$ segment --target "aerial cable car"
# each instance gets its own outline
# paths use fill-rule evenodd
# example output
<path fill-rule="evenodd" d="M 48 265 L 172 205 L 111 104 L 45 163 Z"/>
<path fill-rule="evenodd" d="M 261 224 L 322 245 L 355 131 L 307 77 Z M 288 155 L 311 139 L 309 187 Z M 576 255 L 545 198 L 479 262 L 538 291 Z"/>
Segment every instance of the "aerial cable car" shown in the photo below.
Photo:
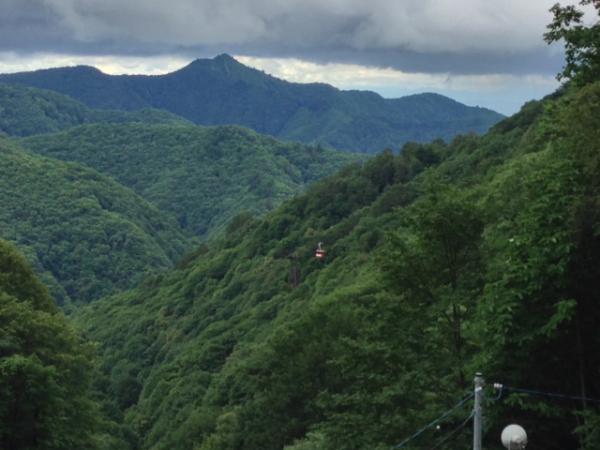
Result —
<path fill-rule="evenodd" d="M 326 252 L 322 247 L 322 242 L 319 242 L 316 250 L 315 251 L 315 257 L 320 260 L 324 260 L 326 256 Z"/>

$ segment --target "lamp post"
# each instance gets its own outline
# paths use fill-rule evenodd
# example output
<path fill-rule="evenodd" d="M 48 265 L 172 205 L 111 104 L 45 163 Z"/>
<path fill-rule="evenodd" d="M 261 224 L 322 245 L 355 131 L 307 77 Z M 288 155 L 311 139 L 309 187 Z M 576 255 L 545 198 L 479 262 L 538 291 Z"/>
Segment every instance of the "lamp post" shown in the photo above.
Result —
<path fill-rule="evenodd" d="M 482 439 L 483 417 L 483 395 L 484 379 L 481 373 L 477 372 L 475 376 L 474 381 L 474 410 L 473 431 L 474 429 L 473 438 L 473 450 L 482 450 Z"/>

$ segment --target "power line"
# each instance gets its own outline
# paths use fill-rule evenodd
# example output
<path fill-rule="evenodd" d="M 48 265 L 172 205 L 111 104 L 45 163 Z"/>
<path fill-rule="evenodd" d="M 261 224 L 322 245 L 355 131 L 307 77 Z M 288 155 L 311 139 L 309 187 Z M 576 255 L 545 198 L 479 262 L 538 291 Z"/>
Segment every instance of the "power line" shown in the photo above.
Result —
<path fill-rule="evenodd" d="M 493 388 L 498 391 L 497 397 L 491 400 L 498 400 L 501 398 L 503 391 L 509 391 L 531 395 L 536 395 L 567 400 L 584 401 L 596 403 L 600 403 L 600 399 L 596 399 L 582 396 L 575 396 L 551 392 L 505 386 L 499 383 L 494 383 Z M 391 450 L 400 449 L 429 429 L 439 423 L 457 409 L 463 405 L 469 400 L 474 397 L 474 393 L 471 393 L 458 402 L 458 403 L 446 411 L 437 418 L 421 428 L 417 431 L 399 443 L 391 447 Z M 430 450 L 435 450 L 457 433 L 474 417 L 474 410 L 467 418 L 434 445 Z"/>
<path fill-rule="evenodd" d="M 391 449 L 398 449 L 402 447 L 417 437 L 430 428 L 437 424 L 455 410 L 457 409 L 474 396 L 472 392 L 457 403 L 457 404 L 445 412 L 437 418 L 423 427 L 413 434 L 394 446 L 391 447 Z"/>
<path fill-rule="evenodd" d="M 428 450 L 435 450 L 444 443 L 448 441 L 451 437 L 459 431 L 473 418 L 474 414 L 474 412 L 470 412 L 472 413 L 459 425 L 447 434 L 445 437 L 438 441 L 438 443 L 433 447 Z"/>
<path fill-rule="evenodd" d="M 498 400 L 501 395 L 503 390 L 505 390 L 532 395 L 536 395 L 562 399 L 580 401 L 584 401 L 596 403 L 600 403 L 600 399 L 596 399 L 587 397 L 579 396 L 574 396 L 557 393 L 528 389 L 509 387 L 495 382 L 494 387 L 495 389 L 499 390 Z"/>

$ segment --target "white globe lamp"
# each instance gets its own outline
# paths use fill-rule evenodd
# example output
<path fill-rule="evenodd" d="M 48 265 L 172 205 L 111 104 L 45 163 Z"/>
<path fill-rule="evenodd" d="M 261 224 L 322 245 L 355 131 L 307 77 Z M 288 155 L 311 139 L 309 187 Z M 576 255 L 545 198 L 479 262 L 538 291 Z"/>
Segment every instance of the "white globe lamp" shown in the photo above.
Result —
<path fill-rule="evenodd" d="M 527 443 L 527 435 L 524 429 L 519 425 L 515 424 L 511 424 L 504 428 L 501 434 L 501 440 L 503 445 L 509 450 L 522 450 L 526 447 Z"/>

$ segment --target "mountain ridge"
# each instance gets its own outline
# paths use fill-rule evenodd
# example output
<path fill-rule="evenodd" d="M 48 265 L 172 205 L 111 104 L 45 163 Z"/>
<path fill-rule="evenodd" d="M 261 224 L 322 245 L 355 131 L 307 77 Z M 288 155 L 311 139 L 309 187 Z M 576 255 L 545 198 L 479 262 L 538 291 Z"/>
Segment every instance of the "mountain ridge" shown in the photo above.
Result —
<path fill-rule="evenodd" d="M 79 66 L 0 75 L 0 82 L 23 84 L 35 87 L 59 91 L 95 108 L 133 110 L 150 107 L 166 110 L 201 125 L 239 124 L 278 138 L 328 146 L 342 150 L 353 150 L 373 153 L 387 148 L 398 149 L 407 141 L 425 142 L 438 138 L 449 140 L 459 133 L 486 131 L 504 116 L 486 108 L 467 106 L 439 94 L 424 93 L 389 100 L 373 92 L 356 90 L 346 91 L 324 83 L 303 84 L 286 81 L 244 65 L 229 55 L 222 54 L 212 59 L 196 59 L 180 69 L 164 75 L 108 75 L 90 66 Z M 435 108 L 430 106 L 434 98 Z"/>
<path fill-rule="evenodd" d="M 37 134 L 56 132 L 87 123 L 117 123 L 134 122 L 157 123 L 190 123 L 184 119 L 164 110 L 150 109 L 143 109 L 132 111 L 93 109 L 70 97 L 54 91 L 18 85 L 12 85 L 0 83 L 0 131 L 12 136 L 22 137 Z"/>

